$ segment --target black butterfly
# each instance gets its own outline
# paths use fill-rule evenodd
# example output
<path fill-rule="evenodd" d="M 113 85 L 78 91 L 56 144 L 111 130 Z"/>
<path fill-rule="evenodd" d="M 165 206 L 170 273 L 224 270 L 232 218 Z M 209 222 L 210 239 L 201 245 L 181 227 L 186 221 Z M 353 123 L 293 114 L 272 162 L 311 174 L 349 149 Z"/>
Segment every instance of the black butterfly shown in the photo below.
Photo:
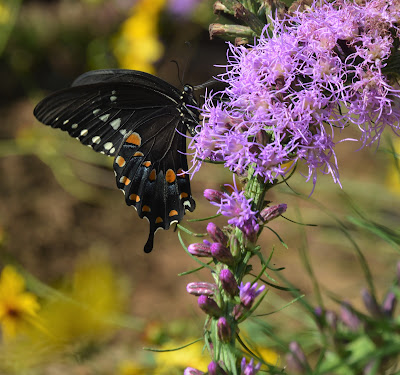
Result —
<path fill-rule="evenodd" d="M 193 211 L 196 205 L 191 195 L 189 176 L 184 173 L 188 168 L 187 161 L 185 132 L 195 135 L 195 128 L 199 122 L 199 114 L 196 101 L 193 96 L 193 86 L 184 85 L 183 92 L 157 77 L 140 71 L 117 69 L 92 71 L 82 75 L 75 80 L 70 88 L 59 91 L 43 99 L 34 109 L 34 115 L 40 122 L 65 131 L 96 151 L 111 156 L 115 156 L 114 166 L 117 186 L 124 192 L 126 203 L 135 207 L 140 217 L 146 217 L 150 224 L 150 234 L 143 251 L 150 252 L 153 247 L 154 234 L 159 228 L 168 229 L 172 223 L 181 221 L 186 210 Z"/>

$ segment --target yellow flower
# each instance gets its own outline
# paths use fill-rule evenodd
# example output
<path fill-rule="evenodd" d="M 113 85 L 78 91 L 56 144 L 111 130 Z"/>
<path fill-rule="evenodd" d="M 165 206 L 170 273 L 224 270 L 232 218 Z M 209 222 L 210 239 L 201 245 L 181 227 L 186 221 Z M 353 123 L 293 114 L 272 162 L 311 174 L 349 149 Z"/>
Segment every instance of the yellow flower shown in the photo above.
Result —
<path fill-rule="evenodd" d="M 40 309 L 35 295 L 25 291 L 25 282 L 21 275 L 11 266 L 7 265 L 3 270 L 0 277 L 0 322 L 3 334 L 3 336 L 6 340 L 16 336 L 18 327 L 29 321 L 29 318 L 36 317 L 36 312 Z"/>
<path fill-rule="evenodd" d="M 166 0 L 139 0 L 132 9 L 131 16 L 122 24 L 120 32 L 114 43 L 114 53 L 121 67 L 121 68 L 134 69 L 154 73 L 153 64 L 163 55 L 163 46 L 158 37 L 158 25 L 159 15 L 164 5 Z"/>

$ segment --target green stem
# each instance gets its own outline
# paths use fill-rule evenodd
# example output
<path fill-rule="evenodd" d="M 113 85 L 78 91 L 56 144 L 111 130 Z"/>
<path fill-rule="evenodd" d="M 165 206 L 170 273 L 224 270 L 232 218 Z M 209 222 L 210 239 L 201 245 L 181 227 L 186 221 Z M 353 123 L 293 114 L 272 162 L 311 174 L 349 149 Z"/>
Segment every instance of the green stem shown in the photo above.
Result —
<path fill-rule="evenodd" d="M 238 304 L 228 295 L 222 290 L 219 279 L 219 273 L 227 265 L 217 264 L 213 276 L 222 293 L 217 298 L 220 306 L 223 306 L 224 316 L 230 324 L 232 335 L 230 342 L 223 342 L 219 341 L 218 332 L 218 318 L 213 318 L 209 327 L 210 331 L 209 337 L 213 343 L 214 351 L 214 359 L 217 361 L 223 361 L 229 374 L 236 375 L 240 373 L 239 365 L 240 361 L 241 353 L 236 344 L 239 323 L 232 317 L 233 307 Z M 255 243 L 250 243 L 239 228 L 235 228 L 233 235 L 239 246 L 239 251 L 235 252 L 236 263 L 230 269 L 234 275 L 239 286 L 248 271 L 248 263 L 255 254 L 256 250 Z M 267 192 L 272 186 L 271 184 L 266 184 L 254 175 L 254 167 L 250 166 L 248 173 L 248 179 L 245 188 L 245 194 L 248 199 L 252 199 L 253 210 L 259 211 L 263 208 L 265 196 Z M 261 229 L 258 234 L 261 233 Z"/>

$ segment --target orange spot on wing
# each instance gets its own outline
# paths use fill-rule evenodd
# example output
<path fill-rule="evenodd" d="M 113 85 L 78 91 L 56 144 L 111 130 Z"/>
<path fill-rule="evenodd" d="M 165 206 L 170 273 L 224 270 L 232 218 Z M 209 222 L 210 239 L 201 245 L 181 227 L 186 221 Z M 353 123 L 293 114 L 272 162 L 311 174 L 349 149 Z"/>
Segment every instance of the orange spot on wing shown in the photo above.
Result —
<path fill-rule="evenodd" d="M 131 194 L 129 197 L 130 200 L 132 201 L 139 202 L 140 200 L 140 196 L 139 196 L 136 194 Z"/>
<path fill-rule="evenodd" d="M 144 154 L 143 153 L 138 151 L 139 152 L 135 152 L 133 156 L 136 157 L 140 156 L 144 156 Z"/>
<path fill-rule="evenodd" d="M 178 215 L 178 212 L 175 210 L 171 210 L 169 213 L 169 215 L 170 217 Z"/>
<path fill-rule="evenodd" d="M 156 224 L 161 223 L 163 222 L 163 219 L 161 217 L 157 217 L 155 221 L 155 223 L 158 223 Z"/>
<path fill-rule="evenodd" d="M 120 178 L 120 182 L 126 185 L 128 185 L 131 181 L 127 176 L 123 176 Z"/>
<path fill-rule="evenodd" d="M 139 134 L 137 133 L 132 133 L 126 140 L 127 143 L 130 143 L 139 146 L 141 145 L 141 138 Z"/>
<path fill-rule="evenodd" d="M 142 210 L 144 212 L 151 212 L 151 208 L 149 206 L 145 205 L 143 205 Z"/>
<path fill-rule="evenodd" d="M 173 170 L 172 169 L 168 169 L 166 173 L 166 177 L 165 177 L 167 182 L 169 183 L 173 183 L 176 179 L 176 176 Z"/>
<path fill-rule="evenodd" d="M 180 195 L 181 200 L 183 198 L 187 198 L 188 196 L 188 194 L 184 192 L 183 191 Z"/>
<path fill-rule="evenodd" d="M 119 167 L 123 167 L 125 164 L 125 159 L 123 157 L 119 156 L 118 155 L 115 161 L 118 165 Z"/>
<path fill-rule="evenodd" d="M 151 162 L 150 161 L 147 161 L 143 162 L 143 164 L 145 167 L 149 167 L 151 164 Z"/>
<path fill-rule="evenodd" d="M 183 169 L 181 168 L 180 167 L 177 171 L 177 176 L 180 178 L 185 178 L 185 174 Z"/>
<path fill-rule="evenodd" d="M 156 171 L 157 170 L 153 169 L 150 174 L 149 176 L 149 180 L 151 181 L 155 181 L 156 177 Z"/>

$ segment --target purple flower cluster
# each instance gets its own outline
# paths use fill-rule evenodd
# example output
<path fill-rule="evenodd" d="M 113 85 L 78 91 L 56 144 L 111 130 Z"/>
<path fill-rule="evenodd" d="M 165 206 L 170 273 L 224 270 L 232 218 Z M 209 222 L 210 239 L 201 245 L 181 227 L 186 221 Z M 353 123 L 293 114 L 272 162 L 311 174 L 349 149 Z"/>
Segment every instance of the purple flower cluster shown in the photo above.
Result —
<path fill-rule="evenodd" d="M 271 28 L 266 27 L 255 45 L 250 48 L 231 45 L 226 72 L 220 75 L 219 79 L 227 84 L 227 88 L 218 94 L 208 93 L 203 110 L 204 122 L 190 144 L 194 154 L 194 172 L 199 169 L 203 160 L 223 161 L 226 167 L 235 173 L 245 176 L 250 165 L 254 167 L 256 175 L 271 183 L 278 177 L 286 175 L 296 162 L 303 161 L 308 168 L 307 180 L 312 179 L 315 186 L 318 173 L 331 174 L 334 181 L 340 183 L 334 145 L 345 140 L 357 140 L 348 138 L 334 141 L 335 133 L 349 126 L 358 127 L 361 132 L 359 139 L 364 147 L 378 140 L 387 124 L 395 130 L 399 129 L 400 109 L 400 90 L 390 83 L 384 71 L 389 69 L 389 59 L 399 40 L 400 6 L 397 0 L 370 0 L 361 5 L 344 0 L 338 0 L 322 5 L 317 1 L 305 12 L 296 12 L 282 20 L 271 20 Z M 243 201 L 238 195 L 237 206 L 221 205 L 220 212 L 235 211 Z"/>
<path fill-rule="evenodd" d="M 246 237 L 254 240 L 254 237 L 259 230 L 259 225 L 257 221 L 257 211 L 253 211 L 252 206 L 252 199 L 246 198 L 244 191 L 238 191 L 236 187 L 230 186 L 233 190 L 231 194 L 225 193 L 210 189 L 206 189 L 204 192 L 204 196 L 210 201 L 210 203 L 218 207 L 218 212 L 225 216 L 230 217 L 228 223 L 237 227 L 242 230 Z"/>

